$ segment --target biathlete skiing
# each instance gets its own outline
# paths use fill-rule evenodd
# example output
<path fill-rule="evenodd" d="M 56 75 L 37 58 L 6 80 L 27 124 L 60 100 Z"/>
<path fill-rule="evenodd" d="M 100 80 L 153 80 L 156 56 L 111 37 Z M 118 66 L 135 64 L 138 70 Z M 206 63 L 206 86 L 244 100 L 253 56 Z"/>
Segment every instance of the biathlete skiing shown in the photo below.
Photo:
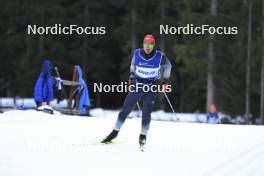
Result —
<path fill-rule="evenodd" d="M 126 97 L 122 108 L 118 115 L 118 117 L 113 129 L 109 135 L 104 138 L 101 142 L 106 144 L 109 143 L 118 136 L 118 134 L 127 117 L 139 100 L 142 100 L 143 104 L 142 110 L 142 114 L 141 131 L 139 137 L 139 143 L 141 149 L 146 143 L 146 139 L 148 131 L 150 126 L 151 116 L 151 112 L 154 104 L 156 92 L 151 89 L 141 89 L 136 87 L 140 85 L 141 87 L 145 86 L 150 87 L 157 84 L 159 81 L 162 85 L 162 90 L 165 91 L 168 87 L 168 82 L 170 77 L 171 69 L 171 64 L 168 58 L 161 51 L 154 49 L 156 44 L 155 39 L 153 35 L 145 35 L 143 42 L 143 48 L 135 49 L 133 57 L 131 62 L 130 69 L 130 74 L 128 82 L 128 85 L 133 86 L 133 90 L 130 90 Z"/>

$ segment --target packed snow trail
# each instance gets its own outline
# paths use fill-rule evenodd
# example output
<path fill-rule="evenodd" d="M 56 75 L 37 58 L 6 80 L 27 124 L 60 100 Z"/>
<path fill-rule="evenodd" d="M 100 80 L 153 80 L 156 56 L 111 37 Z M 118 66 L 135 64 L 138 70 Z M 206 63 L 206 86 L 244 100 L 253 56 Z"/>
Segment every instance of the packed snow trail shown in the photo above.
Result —
<path fill-rule="evenodd" d="M 122 128 L 115 144 L 105 145 L 90 145 L 93 143 L 100 141 L 111 131 L 116 118 L 112 117 L 104 118 L 84 117 L 60 115 L 52 115 L 41 112 L 30 110 L 28 111 L 10 111 L 0 115 L 0 176 L 14 176 L 18 175 L 33 176 L 59 176 L 69 176 L 76 175 L 80 176 L 95 175 L 113 175 L 117 176 L 130 175 L 136 176 L 145 175 L 160 176 L 158 175 L 203 176 L 221 175 L 254 176 L 260 176 L 264 175 L 264 169 L 262 166 L 264 162 L 264 126 L 220 125 L 152 121 L 151 126 L 147 140 L 146 148 L 144 152 L 139 151 L 138 138 L 141 123 L 139 119 L 128 119 Z"/>

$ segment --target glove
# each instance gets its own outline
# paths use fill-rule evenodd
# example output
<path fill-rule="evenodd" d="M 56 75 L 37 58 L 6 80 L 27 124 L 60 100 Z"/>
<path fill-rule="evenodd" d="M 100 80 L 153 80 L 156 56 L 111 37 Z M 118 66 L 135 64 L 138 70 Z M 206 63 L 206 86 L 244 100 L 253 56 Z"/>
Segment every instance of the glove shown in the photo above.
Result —
<path fill-rule="evenodd" d="M 129 78 L 128 81 L 128 86 L 132 86 L 130 85 L 134 84 L 134 79 L 133 78 Z"/>
<path fill-rule="evenodd" d="M 165 93 L 168 88 L 169 87 L 168 80 L 164 79 L 162 82 L 162 89 Z"/>
<path fill-rule="evenodd" d="M 162 89 L 165 93 L 166 92 L 169 86 L 169 84 L 164 84 L 162 85 Z"/>

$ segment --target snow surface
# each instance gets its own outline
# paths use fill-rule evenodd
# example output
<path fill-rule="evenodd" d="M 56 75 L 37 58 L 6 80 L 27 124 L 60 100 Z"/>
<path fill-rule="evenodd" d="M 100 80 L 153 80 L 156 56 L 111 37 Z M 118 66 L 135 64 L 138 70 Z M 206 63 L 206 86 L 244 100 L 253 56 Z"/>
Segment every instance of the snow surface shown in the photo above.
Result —
<path fill-rule="evenodd" d="M 145 152 L 140 152 L 138 145 L 138 137 L 140 129 L 140 118 L 128 119 L 122 128 L 117 139 L 120 143 L 111 145 L 91 145 L 100 140 L 110 132 L 117 117 L 102 118 L 104 117 L 84 117 L 60 115 L 61 114 L 53 115 L 29 110 L 27 111 L 10 111 L 0 114 L 0 176 L 70 176 L 74 175 L 79 176 L 111 175 L 116 176 L 131 175 L 136 176 L 145 175 L 158 176 L 162 175 L 193 176 L 234 176 L 264 176 L 264 126 L 216 125 L 196 123 L 187 123 L 156 121 L 151 121 L 151 128 L 147 140 L 147 146 Z"/>

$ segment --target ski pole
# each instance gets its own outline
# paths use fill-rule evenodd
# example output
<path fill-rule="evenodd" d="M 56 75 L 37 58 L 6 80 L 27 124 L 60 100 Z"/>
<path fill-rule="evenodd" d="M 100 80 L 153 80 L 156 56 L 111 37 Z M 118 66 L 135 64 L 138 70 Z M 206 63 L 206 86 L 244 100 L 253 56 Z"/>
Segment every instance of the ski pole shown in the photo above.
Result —
<path fill-rule="evenodd" d="M 169 103 L 170 107 L 173 112 L 173 113 L 175 120 L 179 121 L 179 119 L 176 115 L 175 111 L 167 95 L 165 91 L 163 91 L 163 93 L 166 98 L 168 103 Z"/>
<path fill-rule="evenodd" d="M 141 115 L 141 111 L 138 101 L 137 103 L 138 110 L 139 118 Z"/>

